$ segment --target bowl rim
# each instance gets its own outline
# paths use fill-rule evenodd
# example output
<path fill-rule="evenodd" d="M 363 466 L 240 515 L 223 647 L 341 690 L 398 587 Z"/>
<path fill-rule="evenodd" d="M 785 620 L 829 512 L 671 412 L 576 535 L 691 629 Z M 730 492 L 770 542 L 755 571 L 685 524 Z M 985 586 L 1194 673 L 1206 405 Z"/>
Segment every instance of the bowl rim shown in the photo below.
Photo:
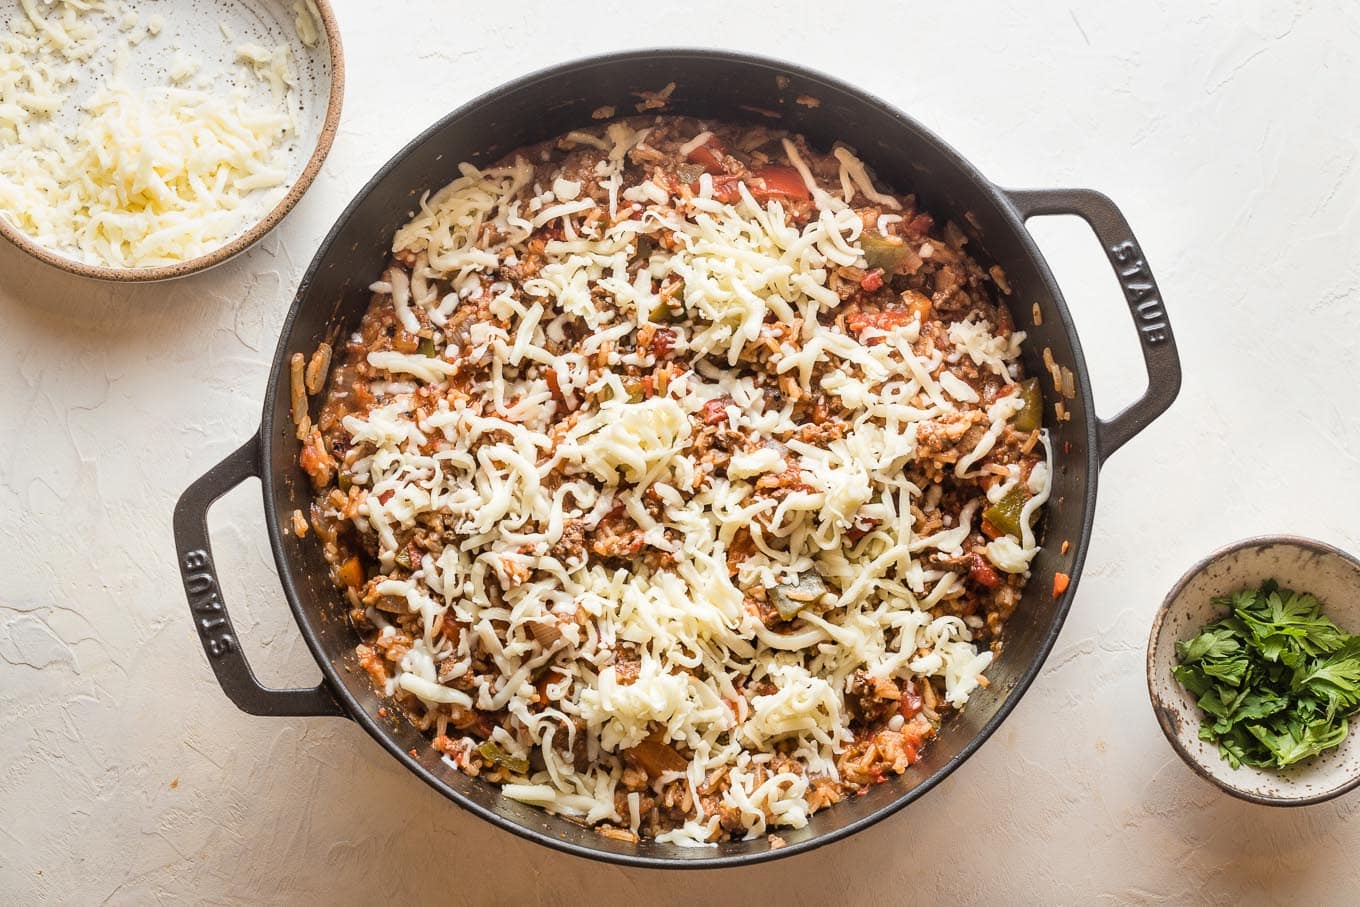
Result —
<path fill-rule="evenodd" d="M 52 267 L 80 276 L 98 280 L 128 283 L 147 283 L 182 277 L 209 269 L 234 257 L 258 242 L 283 220 L 311 186 L 331 148 L 338 128 L 343 100 L 345 77 L 344 55 L 338 26 L 329 0 L 313 0 L 327 38 L 330 63 L 329 96 L 325 116 L 314 148 L 305 165 L 282 199 L 247 230 L 221 246 L 203 255 L 175 263 L 144 268 L 120 267 L 87 263 L 62 254 L 40 243 L 16 226 L 6 217 L 0 215 L 0 235 L 22 251 Z"/>
<path fill-rule="evenodd" d="M 1156 645 L 1172 605 L 1190 583 L 1212 564 L 1227 556 L 1246 549 L 1286 545 L 1321 554 L 1338 556 L 1360 572 L 1360 559 L 1335 545 L 1302 535 L 1283 533 L 1250 536 L 1217 548 L 1191 565 L 1173 585 L 1160 604 L 1151 626 L 1145 655 L 1147 688 L 1152 709 L 1162 732 L 1179 757 L 1199 776 L 1233 797 L 1260 805 L 1280 807 L 1294 807 L 1314 805 L 1334 799 L 1360 786 L 1360 770 L 1344 783 L 1321 793 L 1298 797 L 1273 797 L 1246 791 L 1214 775 L 1181 744 L 1176 728 L 1177 722 L 1158 693 L 1155 684 L 1158 667 L 1156 660 Z"/>

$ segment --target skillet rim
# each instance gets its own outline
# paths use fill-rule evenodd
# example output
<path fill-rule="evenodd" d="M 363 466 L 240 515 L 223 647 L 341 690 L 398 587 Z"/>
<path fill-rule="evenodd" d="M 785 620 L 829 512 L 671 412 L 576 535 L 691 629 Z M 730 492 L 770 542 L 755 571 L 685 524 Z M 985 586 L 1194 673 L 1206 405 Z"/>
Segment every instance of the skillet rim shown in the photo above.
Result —
<path fill-rule="evenodd" d="M 893 815 L 940 784 L 978 750 L 1006 720 L 1039 675 L 1065 623 L 1083 570 L 1093 526 L 1100 462 L 1098 427 L 1087 364 L 1072 317 L 1059 287 L 1011 197 L 932 131 L 874 94 L 817 71 L 766 56 L 725 50 L 676 47 L 662 47 L 611 52 L 560 63 L 496 86 L 440 117 L 387 160 L 353 197 L 322 240 L 302 278 L 280 332 L 264 396 L 259 433 L 259 469 L 268 536 L 281 585 L 300 632 L 342 709 L 411 773 L 463 809 L 518 837 L 579 857 L 625 866 L 650 869 L 711 869 L 753 865 L 805 853 L 849 837 Z M 275 505 L 274 440 L 273 411 L 282 380 L 286 379 L 289 342 L 300 313 L 306 305 L 312 281 L 340 232 L 376 187 L 414 151 L 454 123 L 487 105 L 498 103 L 504 95 L 599 66 L 657 59 L 733 63 L 797 77 L 850 95 L 891 118 L 916 141 L 930 145 L 992 201 L 1037 271 L 1072 349 L 1077 396 L 1087 402 L 1085 482 L 1080 527 L 1070 557 L 1070 583 L 1030 661 L 987 722 L 944 764 L 903 794 L 857 820 L 799 842 L 747 852 L 678 858 L 615 851 L 582 845 L 521 824 L 467 798 L 414 759 L 357 700 L 323 646 L 312 616 L 303 609 L 292 562 L 283 554 L 283 522 Z M 735 843 L 764 844 L 764 837 Z"/>

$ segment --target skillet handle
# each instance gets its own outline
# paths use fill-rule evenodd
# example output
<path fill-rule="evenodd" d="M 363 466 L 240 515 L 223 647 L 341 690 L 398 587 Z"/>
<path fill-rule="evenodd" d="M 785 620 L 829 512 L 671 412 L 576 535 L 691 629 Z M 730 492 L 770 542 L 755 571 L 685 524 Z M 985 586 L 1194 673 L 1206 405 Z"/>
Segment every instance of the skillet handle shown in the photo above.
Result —
<path fill-rule="evenodd" d="M 1177 347 L 1156 282 L 1128 222 L 1112 201 L 1101 193 L 1087 189 L 1057 189 L 1053 190 L 1004 190 L 1023 220 L 1042 215 L 1077 215 L 1086 221 L 1096 234 L 1116 274 L 1136 326 L 1148 377 L 1148 385 L 1142 397 L 1109 420 L 1098 420 L 1098 449 L 1102 464 L 1119 448 L 1168 409 L 1180 391 L 1182 373 Z"/>
<path fill-rule="evenodd" d="M 223 601 L 212 558 L 207 523 L 207 511 L 218 498 L 248 478 L 260 475 L 258 434 L 192 484 L 179 499 L 174 513 L 174 534 L 183 583 L 197 632 L 220 686 L 235 705 L 249 714 L 268 716 L 347 716 L 324 680 L 313 689 L 271 689 L 260 685 L 242 652 Z"/>

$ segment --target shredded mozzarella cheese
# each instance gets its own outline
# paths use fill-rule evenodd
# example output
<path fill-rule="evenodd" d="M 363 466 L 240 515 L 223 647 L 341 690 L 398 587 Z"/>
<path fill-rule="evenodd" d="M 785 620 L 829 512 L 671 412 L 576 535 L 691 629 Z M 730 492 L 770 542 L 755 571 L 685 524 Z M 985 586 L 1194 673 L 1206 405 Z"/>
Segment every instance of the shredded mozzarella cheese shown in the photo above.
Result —
<path fill-rule="evenodd" d="M 242 48 L 242 57 L 275 87 L 273 107 L 256 105 L 244 90 L 221 92 L 183 86 L 198 66 L 178 54 L 170 61 L 170 86 L 134 90 L 121 82 L 118 61 L 126 48 L 114 48 L 114 76 L 80 102 L 71 96 L 81 70 L 103 48 L 89 16 L 114 14 L 101 5 L 59 0 L 43 13 L 34 1 L 23 4 L 27 18 L 14 20 L 0 40 L 0 214 L 43 246 L 90 263 L 118 267 L 146 267 L 169 264 L 208 254 L 251 226 L 283 196 L 288 171 L 284 146 L 296 130 L 287 97 L 295 82 L 284 49 Z M 53 115 L 64 106 L 78 103 L 81 114 L 73 130 L 54 123 Z M 161 32 L 162 20 L 155 16 L 138 39 Z M 125 31 L 138 25 L 132 12 L 120 22 Z"/>
<path fill-rule="evenodd" d="M 396 682 L 423 701 L 508 710 L 516 726 L 501 744 L 520 753 L 536 746 L 544 766 L 502 789 L 507 796 L 564 814 L 638 829 L 638 803 L 618 807 L 623 752 L 651 739 L 694 754 L 682 777 L 694 789 L 718 768 L 728 772 L 721 802 L 738 815 L 747 837 L 808 822 L 811 781 L 838 777 L 837 758 L 851 743 L 846 689 L 856 671 L 887 679 L 939 677 L 950 705 L 962 706 L 975 692 L 993 654 L 978 650 L 965 620 L 931 612 L 964 591 L 958 573 L 934 568 L 926 555 L 960 556 L 986 498 L 964 504 L 956 522 L 919 534 L 914 510 L 929 494 L 908 479 L 922 424 L 978 410 L 978 391 L 948 369 L 965 358 L 1010 382 L 1023 335 L 998 336 L 975 318 L 954 325 L 940 350 L 922 342 L 920 321 L 859 338 L 820 327 L 819 317 L 842 305 L 828 275 L 862 260 L 860 215 L 818 187 L 791 143 L 789 157 L 812 189 L 818 212 L 800 228 L 777 201 L 757 202 L 743 184 L 737 201 L 723 204 L 702 193 L 682 200 L 654 181 L 621 186 L 623 157 L 646 133 L 615 122 L 603 138 L 573 132 L 574 142 L 608 151 L 596 175 L 624 203 L 607 218 L 575 179 L 535 187 L 533 167 L 523 160 L 484 170 L 463 164 L 459 179 L 420 201 L 419 213 L 394 236 L 394 251 L 417 261 L 410 278 L 394 267 L 373 290 L 391 293 L 399 324 L 413 332 L 450 315 L 448 298 L 484 297 L 496 321 L 475 323 L 458 342 L 457 358 L 370 351 L 368 364 L 424 385 L 442 385 L 459 373 L 454 359 L 491 365 L 493 375 L 450 401 L 390 382 L 382 405 L 343 421 L 358 456 L 349 470 L 356 526 L 375 535 L 385 570 L 399 557 L 398 531 L 434 518 L 457 542 L 411 566 L 410 579 L 377 590 L 420 617 L 424 629 Z M 756 343 L 770 349 L 772 368 L 806 391 L 832 394 L 854 414 L 844 434 L 816 444 L 790 437 L 792 402 L 772 406 L 762 389 L 730 368 Z M 621 348 L 617 341 L 655 323 L 663 288 L 680 283 L 685 324 L 671 327 L 675 349 L 694 363 L 653 396 L 637 400 L 612 367 L 655 364 L 645 348 Z M 670 555 L 675 567 L 615 570 L 579 557 L 563 543 L 570 523 L 594 530 L 620 510 L 638 527 L 638 544 Z M 791 585 L 809 573 L 824 582 L 790 632 L 771 631 L 747 605 L 746 587 Z M 716 410 L 724 425 L 752 440 L 715 473 L 689 447 Z M 523 255 L 533 229 L 551 222 L 561 230 L 544 248 L 546 262 L 515 293 L 492 273 Z M 990 404 L 984 437 L 958 464 L 961 477 L 985 457 L 1018 405 L 1014 394 Z M 1005 572 L 1024 573 L 1036 549 L 1027 525 L 1023 538 L 992 541 L 986 556 Z M 495 667 L 466 694 L 432 682 L 433 665 L 450 659 L 461 674 L 476 656 Z M 711 839 L 717 826 L 695 796 L 696 816 L 659 839 L 697 846 Z M 671 246 L 631 276 L 627 266 L 640 240 L 665 232 Z M 838 153 L 849 185 L 886 205 L 857 159 Z M 563 355 L 551 349 L 573 320 L 589 328 L 580 349 Z M 797 481 L 778 499 L 755 493 L 762 478 L 787 475 Z M 739 532 L 748 531 L 754 550 L 730 573 L 729 557 Z M 557 654 L 545 691 L 551 707 L 539 709 L 533 676 Z M 1038 507 L 1047 494 L 1049 469 L 1041 463 L 1028 479 Z M 800 342 L 774 341 L 769 325 L 802 322 Z M 585 734 L 589 766 L 581 769 L 569 755 L 576 734 Z M 437 278 L 455 288 L 447 298 L 416 286 Z M 777 769 L 775 745 L 805 769 Z M 451 638 L 434 629 L 450 619 L 469 629 Z M 551 650 L 539 640 L 545 623 L 561 633 Z M 608 363 L 595 378 L 589 359 Z M 576 411 L 586 397 L 604 402 Z"/>

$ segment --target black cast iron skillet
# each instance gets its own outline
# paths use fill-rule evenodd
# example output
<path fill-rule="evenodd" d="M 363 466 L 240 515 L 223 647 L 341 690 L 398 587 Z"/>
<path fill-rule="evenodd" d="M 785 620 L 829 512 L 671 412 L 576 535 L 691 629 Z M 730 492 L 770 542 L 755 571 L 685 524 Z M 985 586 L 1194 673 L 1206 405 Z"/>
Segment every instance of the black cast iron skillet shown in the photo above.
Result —
<path fill-rule="evenodd" d="M 1105 459 L 1164 411 L 1178 394 L 1181 376 L 1175 342 L 1154 280 L 1125 218 L 1105 196 L 1090 190 L 1004 190 L 994 185 L 925 128 L 875 97 L 833 79 L 778 61 L 725 52 L 656 50 L 622 53 L 558 66 L 513 82 L 472 101 L 431 127 L 388 162 L 341 215 L 306 272 L 282 331 L 266 391 L 262 420 L 257 435 L 194 483 L 179 500 L 174 523 L 180 565 L 196 627 L 213 669 L 228 698 L 248 713 L 271 716 L 333 716 L 354 719 L 411 772 L 461 806 L 515 834 L 576 855 L 647 867 L 718 867 L 788 856 L 845 837 L 902 808 L 939 783 L 995 731 L 1036 676 L 1056 639 L 1074 594 L 1091 532 L 1099 467 Z M 1028 333 L 1025 368 L 1043 377 L 1042 350 L 1075 374 L 1076 396 L 1065 403 L 1071 419 L 1057 423 L 1048 411 L 1057 464 L 1044 528 L 1046 545 L 1033 564 L 1033 578 L 1006 629 L 1004 651 L 988 673 L 992 684 L 945 725 L 920 762 L 901 777 L 816 814 L 804 830 L 778 829 L 788 846 L 773 850 L 764 838 L 703 848 L 617 841 L 501 796 L 495 787 L 445 765 L 423 736 L 402 719 L 376 715 L 383 703 L 352 659 L 355 639 L 314 537 L 298 539 L 287 529 L 293 509 L 308 510 L 311 488 L 297 465 L 298 446 L 289 413 L 288 359 L 295 352 L 310 354 L 321 340 L 353 330 L 370 301 L 368 286 L 384 268 L 393 232 L 411 216 L 420 194 L 450 182 L 461 160 L 487 165 L 510 151 L 594 122 L 592 113 L 612 106 L 619 116 L 634 114 L 639 91 L 655 91 L 674 82 L 667 112 L 725 120 L 772 123 L 804 134 L 823 151 L 839 140 L 853 146 L 887 186 L 915 193 L 939 221 L 953 220 L 974 237 L 969 249 L 984 263 L 1001 264 L 1015 293 L 1010 299 L 1015 323 Z M 259 685 L 241 651 L 216 579 L 206 524 L 206 511 L 219 496 L 252 475 L 261 478 L 267 527 L 286 599 L 324 677 L 314 689 L 274 690 Z M 1086 364 L 1067 307 L 1024 222 L 1029 216 L 1072 213 L 1087 220 L 1103 246 L 1126 297 L 1145 359 L 1150 384 L 1141 399 L 1108 421 L 1095 416 Z M 1051 594 L 1058 571 L 1072 577 L 1065 595 Z"/>

